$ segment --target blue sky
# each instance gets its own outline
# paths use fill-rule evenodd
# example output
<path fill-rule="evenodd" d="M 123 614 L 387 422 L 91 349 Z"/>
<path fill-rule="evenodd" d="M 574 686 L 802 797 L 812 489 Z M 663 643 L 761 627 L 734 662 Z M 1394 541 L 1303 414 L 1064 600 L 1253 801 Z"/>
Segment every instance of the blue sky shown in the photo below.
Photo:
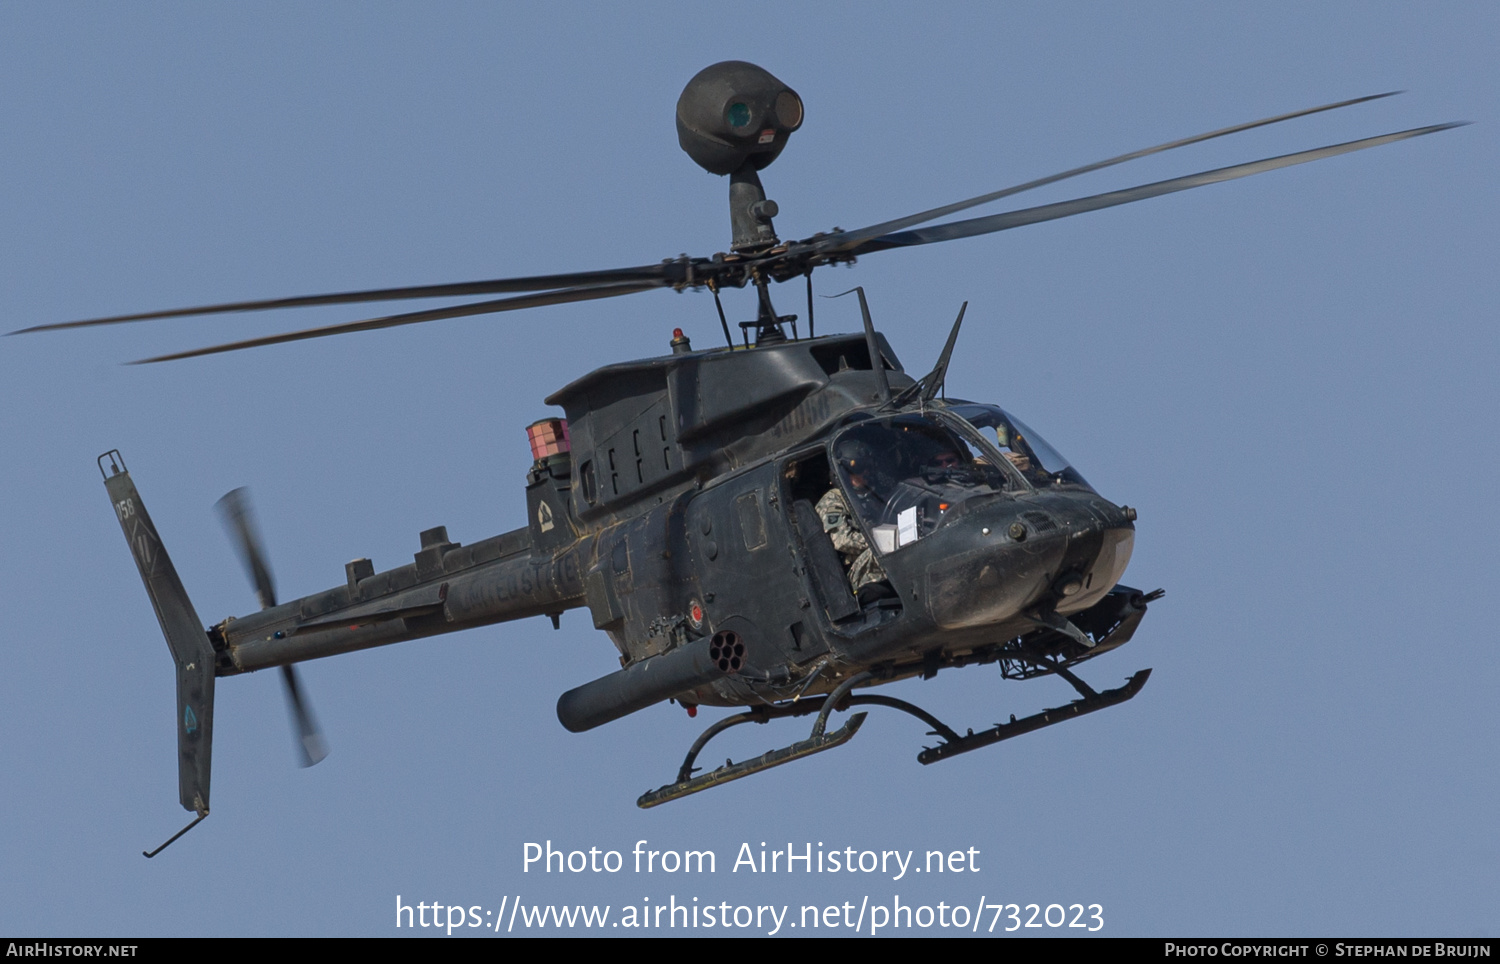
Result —
<path fill-rule="evenodd" d="M 665 705 L 576 737 L 555 722 L 555 696 L 614 667 L 613 648 L 581 612 L 496 627 L 308 664 L 303 675 L 333 750 L 318 768 L 297 770 L 277 678 L 270 672 L 220 681 L 212 817 L 155 861 L 139 857 L 185 822 L 175 798 L 171 662 L 92 465 L 98 452 L 120 448 L 201 615 L 212 621 L 256 607 L 211 506 L 230 487 L 251 486 L 283 597 L 336 586 L 350 557 L 400 565 L 434 524 L 465 544 L 523 524 L 524 425 L 552 413 L 540 399 L 597 365 L 664 352 L 674 326 L 712 345 L 718 323 L 707 295 L 664 293 L 342 337 L 152 367 L 119 362 L 211 342 L 362 317 L 359 308 L 154 323 L 0 341 L 0 640 L 0 933 L 395 935 L 395 902 L 633 904 L 671 900 L 772 906 L 872 901 L 1097 904 L 1112 935 L 1496 935 L 1497 654 L 1489 592 L 1496 575 L 1496 116 L 1497 13 L 1485 4 L 1043 5 L 100 5 L 47 3 L 0 6 L 0 300 L 5 327 L 225 300 L 630 265 L 727 248 L 726 185 L 677 149 L 671 113 L 683 83 L 723 58 L 757 61 L 801 93 L 808 120 L 764 179 L 784 237 L 868 224 L 1176 137 L 1314 104 L 1399 88 L 1405 95 L 1187 149 L 1027 195 L 1036 204 L 1428 123 L 1475 120 L 1463 130 L 1000 235 L 872 256 L 815 278 L 824 294 L 863 283 L 879 325 L 911 368 L 930 367 L 960 301 L 971 302 L 949 390 L 1006 405 L 1048 437 L 1104 495 L 1141 511 L 1129 584 L 1168 589 L 1130 645 L 1085 667 L 1096 687 L 1154 667 L 1143 695 L 1128 705 L 930 768 L 914 762 L 925 735 L 909 717 L 875 714 L 849 746 L 646 813 L 633 800 L 669 778 L 702 724 Z M 976 850 L 980 870 L 960 875 L 756 875 L 728 870 L 741 843 L 877 850 Z M 1003 682 L 991 667 L 892 687 L 957 726 L 981 726 L 1068 700 L 1060 681 Z M 523 873 L 525 843 L 574 849 L 713 849 L 716 875 Z M 722 753 L 740 758 L 801 737 L 801 722 L 726 736 Z M 819 307 L 820 331 L 858 328 L 849 299 Z M 753 299 L 735 292 L 727 307 L 749 318 Z"/>

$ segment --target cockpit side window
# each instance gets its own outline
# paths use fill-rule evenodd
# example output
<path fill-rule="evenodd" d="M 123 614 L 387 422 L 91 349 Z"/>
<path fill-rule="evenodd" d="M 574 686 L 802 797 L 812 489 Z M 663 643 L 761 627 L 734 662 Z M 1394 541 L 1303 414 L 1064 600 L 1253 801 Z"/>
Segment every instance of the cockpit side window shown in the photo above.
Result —
<path fill-rule="evenodd" d="M 891 552 L 932 532 L 955 506 L 973 497 L 1023 489 L 1024 484 L 1008 464 L 1002 467 L 993 451 L 971 436 L 972 429 L 949 423 L 933 414 L 909 414 L 864 420 L 844 430 L 832 443 L 833 460 L 850 509 L 864 523 L 878 552 Z"/>

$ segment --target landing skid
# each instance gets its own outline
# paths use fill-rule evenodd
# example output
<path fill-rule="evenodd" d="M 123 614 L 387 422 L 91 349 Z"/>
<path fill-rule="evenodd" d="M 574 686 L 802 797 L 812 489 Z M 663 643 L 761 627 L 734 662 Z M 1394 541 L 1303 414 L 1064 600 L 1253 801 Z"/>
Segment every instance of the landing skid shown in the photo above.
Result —
<path fill-rule="evenodd" d="M 874 678 L 871 673 L 861 673 L 847 680 L 826 697 L 816 697 L 785 704 L 756 707 L 713 724 L 693 743 L 677 775 L 677 781 L 639 796 L 637 806 L 646 809 L 844 744 L 859 730 L 868 713 L 854 713 L 842 727 L 832 733 L 825 733 L 830 712 L 860 705 L 886 706 L 915 716 L 932 727 L 931 734 L 943 739 L 936 747 L 924 748 L 916 759 L 926 765 L 1131 700 L 1144 686 L 1152 670 L 1144 669 L 1131 676 L 1123 686 L 1098 693 L 1065 668 L 1057 667 L 1053 671 L 1076 689 L 1082 697 L 1066 705 L 992 727 L 977 734 L 971 729 L 962 736 L 926 711 L 906 701 L 881 695 L 850 695 L 851 689 Z M 745 723 L 766 723 L 774 719 L 807 715 L 818 713 L 810 738 L 739 763 L 726 760 L 724 766 L 696 776 L 695 760 L 710 740 L 727 729 Z"/>
<path fill-rule="evenodd" d="M 645 809 L 841 745 L 851 739 L 863 723 L 867 713 L 854 713 L 842 727 L 830 734 L 825 732 L 828 717 L 843 698 L 845 708 L 861 698 L 846 696 L 854 686 L 871 678 L 870 674 L 862 673 L 848 679 L 827 697 L 772 706 L 764 705 L 719 721 L 708 728 L 691 747 L 679 771 L 677 782 L 643 794 L 637 801 L 638 807 Z M 696 777 L 692 776 L 696 769 L 693 765 L 698 755 L 712 738 L 727 729 L 743 723 L 765 723 L 777 718 L 805 715 L 818 712 L 810 738 L 737 764 L 727 759 L 724 766 Z"/>
<path fill-rule="evenodd" d="M 1010 722 L 996 725 L 992 728 L 976 734 L 971 730 L 963 738 L 948 738 L 936 747 L 926 748 L 918 755 L 918 761 L 926 765 L 1068 720 L 1127 701 L 1135 696 L 1144 686 L 1151 673 L 1150 669 L 1141 670 L 1131 676 L 1123 686 L 1097 693 L 1067 670 L 1059 668 L 1056 672 L 1078 690 L 1083 697 L 1062 707 L 1050 709 L 1019 720 L 1012 716 Z"/>

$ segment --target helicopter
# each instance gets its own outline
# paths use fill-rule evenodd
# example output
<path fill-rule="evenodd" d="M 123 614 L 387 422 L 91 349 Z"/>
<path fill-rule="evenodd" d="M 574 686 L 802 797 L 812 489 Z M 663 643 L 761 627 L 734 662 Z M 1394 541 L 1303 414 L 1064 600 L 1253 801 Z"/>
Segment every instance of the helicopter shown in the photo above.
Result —
<path fill-rule="evenodd" d="M 467 546 L 452 542 L 442 526 L 423 532 L 413 563 L 378 573 L 366 558 L 347 564 L 343 585 L 281 603 L 245 496 L 239 489 L 220 502 L 262 610 L 205 627 L 196 614 L 118 451 L 99 456 L 105 485 L 163 629 L 176 667 L 180 803 L 196 817 L 149 858 L 208 816 L 215 679 L 278 667 L 308 764 L 326 752 L 294 669 L 296 662 L 505 621 L 584 608 L 619 651 L 621 669 L 561 694 L 556 711 L 566 729 L 582 732 L 669 699 L 686 706 L 748 707 L 710 726 L 691 747 L 675 779 L 637 799 L 648 808 L 838 746 L 858 733 L 864 710 L 830 733 L 831 713 L 878 705 L 916 715 L 940 740 L 917 757 L 930 764 L 1132 699 L 1148 681 L 1143 669 L 1118 688 L 1097 692 L 1073 672 L 1078 664 L 1128 643 L 1156 597 L 1121 584 L 1133 543 L 1135 512 L 1107 500 L 1034 432 L 998 406 L 946 397 L 946 375 L 964 318 L 961 311 L 932 370 L 913 378 L 873 323 L 862 289 L 860 334 L 818 336 L 814 327 L 812 273 L 880 251 L 986 234 L 1203 186 L 1449 129 L 1454 122 L 1383 135 L 1038 207 L 924 226 L 970 208 L 1155 153 L 1390 95 L 1355 98 L 1184 138 L 869 227 L 782 242 L 760 177 L 805 120 L 802 97 L 760 67 L 725 61 L 690 80 L 677 104 L 678 143 L 705 171 L 729 178 L 731 242 L 728 253 L 609 270 L 232 303 L 37 326 L 33 332 L 213 313 L 421 298 L 502 295 L 506 297 L 253 339 L 143 359 L 152 363 L 341 333 L 619 296 L 660 288 L 711 292 L 725 346 L 698 350 L 677 331 L 666 356 L 606 365 L 546 398 L 565 413 L 527 427 L 534 462 L 526 480 L 526 526 Z M 1071 704 L 963 735 L 912 703 L 866 690 L 947 669 L 994 663 L 1009 680 L 1057 675 L 1080 694 Z M 694 766 L 709 740 L 731 726 L 814 715 L 810 736 L 752 759 L 702 772 Z M 772 304 L 771 285 L 806 279 L 806 335 Z M 734 337 L 719 293 L 749 286 L 756 292 L 757 316 Z M 840 527 L 865 543 L 858 553 L 843 553 L 832 535 Z M 851 578 L 862 557 L 874 580 Z"/>

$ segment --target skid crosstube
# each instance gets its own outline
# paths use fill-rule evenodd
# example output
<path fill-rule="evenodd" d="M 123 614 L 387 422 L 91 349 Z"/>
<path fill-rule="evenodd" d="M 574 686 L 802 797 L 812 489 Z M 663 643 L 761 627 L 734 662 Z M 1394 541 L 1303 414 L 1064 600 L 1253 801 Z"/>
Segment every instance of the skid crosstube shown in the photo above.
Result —
<path fill-rule="evenodd" d="M 876 694 L 849 695 L 853 688 L 874 678 L 865 672 L 844 682 L 831 695 L 772 706 L 761 706 L 716 722 L 701 734 L 687 754 L 675 782 L 643 794 L 637 801 L 639 808 L 649 808 L 844 744 L 857 732 L 868 714 L 856 712 L 837 732 L 824 734 L 830 711 L 860 705 L 878 705 L 900 710 L 923 720 L 943 742 L 918 753 L 918 762 L 926 765 L 1125 702 L 1142 690 L 1152 670 L 1140 670 L 1118 688 L 1098 693 L 1064 667 L 1056 666 L 1051 670 L 1079 691 L 1081 698 L 1066 705 L 996 726 L 976 734 L 972 730 L 962 736 L 926 711 L 904 700 Z M 694 777 L 696 758 L 711 739 L 728 728 L 746 723 L 764 723 L 784 717 L 809 715 L 816 712 L 819 716 L 808 739 L 739 763 L 727 761 L 724 766 Z"/>

